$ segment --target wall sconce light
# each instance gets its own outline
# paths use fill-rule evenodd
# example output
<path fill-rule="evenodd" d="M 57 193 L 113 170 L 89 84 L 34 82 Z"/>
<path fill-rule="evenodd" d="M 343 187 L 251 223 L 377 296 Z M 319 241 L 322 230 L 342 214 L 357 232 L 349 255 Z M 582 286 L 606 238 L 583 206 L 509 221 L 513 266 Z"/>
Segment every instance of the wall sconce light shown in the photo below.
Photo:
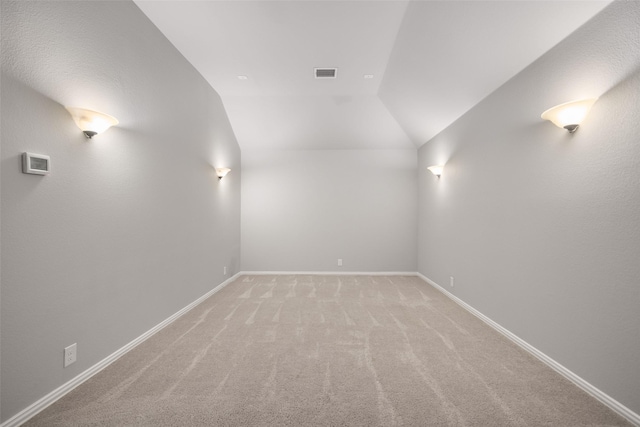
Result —
<path fill-rule="evenodd" d="M 64 107 L 69 111 L 77 126 L 82 130 L 86 137 L 90 139 L 94 136 L 105 131 L 112 126 L 114 126 L 119 123 L 117 119 L 106 114 L 90 110 L 71 107 Z"/>
<path fill-rule="evenodd" d="M 578 128 L 580 124 L 586 116 L 597 99 L 586 99 L 564 103 L 549 109 L 542 113 L 541 118 L 552 122 L 557 126 L 566 129 L 571 133 L 574 133 Z"/>
<path fill-rule="evenodd" d="M 435 165 L 427 168 L 430 171 L 436 176 L 439 178 L 440 178 L 443 171 L 444 165 Z"/>
<path fill-rule="evenodd" d="M 222 168 L 215 168 L 218 178 L 221 179 L 227 175 L 231 170 L 232 169 L 224 167 Z"/>

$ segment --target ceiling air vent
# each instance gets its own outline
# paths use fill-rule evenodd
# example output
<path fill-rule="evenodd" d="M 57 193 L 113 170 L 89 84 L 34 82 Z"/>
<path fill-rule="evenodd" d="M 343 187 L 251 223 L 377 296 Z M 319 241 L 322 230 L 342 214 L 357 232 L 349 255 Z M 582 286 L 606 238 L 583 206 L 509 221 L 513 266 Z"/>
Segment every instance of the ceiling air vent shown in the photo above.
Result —
<path fill-rule="evenodd" d="M 315 78 L 319 79 L 324 78 L 336 78 L 337 76 L 337 68 L 316 68 L 314 69 L 315 73 Z"/>

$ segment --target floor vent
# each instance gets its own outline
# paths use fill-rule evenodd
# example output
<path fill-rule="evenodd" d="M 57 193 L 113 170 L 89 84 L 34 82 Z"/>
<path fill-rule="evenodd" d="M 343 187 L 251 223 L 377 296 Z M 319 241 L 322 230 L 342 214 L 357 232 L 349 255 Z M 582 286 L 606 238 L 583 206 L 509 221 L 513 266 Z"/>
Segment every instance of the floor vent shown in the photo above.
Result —
<path fill-rule="evenodd" d="M 314 69 L 315 73 L 315 78 L 319 79 L 322 78 L 336 78 L 337 76 L 337 68 L 316 68 Z"/>

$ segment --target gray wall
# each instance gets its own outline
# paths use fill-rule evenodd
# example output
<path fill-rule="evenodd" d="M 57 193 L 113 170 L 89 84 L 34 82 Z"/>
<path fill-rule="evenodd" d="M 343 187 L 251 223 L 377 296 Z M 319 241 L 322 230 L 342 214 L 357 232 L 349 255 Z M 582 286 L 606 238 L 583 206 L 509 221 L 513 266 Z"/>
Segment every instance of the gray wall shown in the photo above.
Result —
<path fill-rule="evenodd" d="M 416 149 L 403 150 L 353 150 L 279 151 L 243 150 L 242 169 L 242 269 L 246 271 L 365 271 L 369 272 L 390 271 L 416 271 L 417 237 L 417 167 Z M 343 258 L 343 267 L 337 267 L 337 258 Z"/>
<path fill-rule="evenodd" d="M 640 73 L 640 2 L 616 2 L 503 86 L 419 150 L 419 271 L 635 412 L 640 413 Z M 600 97 L 581 128 L 573 135 L 539 118 L 542 111 L 559 103 L 590 96 Z M 425 169 L 430 165 L 445 162 L 447 167 L 439 181 Z M 454 288 L 449 286 L 449 276 L 455 276 Z"/>
<path fill-rule="evenodd" d="M 132 2 L 9 2 L 2 0 L 2 157 L 1 161 L 2 231 L 1 333 L 2 421 L 7 419 L 197 299 L 240 269 L 240 151 L 218 95 L 148 20 Z M 87 141 L 62 105 L 96 109 L 118 117 L 120 125 Z M 52 156 L 52 174 L 45 177 L 21 174 L 20 155 L 25 150 Z M 78 362 L 63 370 L 63 347 L 78 343 Z M 219 182 L 212 167 L 227 166 L 234 170 Z M 223 277 L 223 266 L 229 267 L 229 274 Z"/>

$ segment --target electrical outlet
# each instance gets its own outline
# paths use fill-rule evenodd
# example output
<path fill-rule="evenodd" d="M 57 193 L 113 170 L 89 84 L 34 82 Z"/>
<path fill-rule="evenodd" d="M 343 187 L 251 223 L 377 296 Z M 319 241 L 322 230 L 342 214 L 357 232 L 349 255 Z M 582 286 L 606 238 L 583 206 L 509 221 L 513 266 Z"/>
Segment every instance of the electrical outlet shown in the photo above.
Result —
<path fill-rule="evenodd" d="M 340 266 L 344 265 L 343 264 L 343 260 L 342 259 L 338 259 L 337 261 L 337 265 Z"/>
<path fill-rule="evenodd" d="M 227 275 L 227 268 L 228 267 L 224 266 L 223 273 L 225 275 Z"/>
<path fill-rule="evenodd" d="M 64 349 L 64 366 L 65 368 L 72 364 L 76 361 L 77 353 L 77 343 L 74 343 Z"/>
<path fill-rule="evenodd" d="M 450 287 L 454 287 L 454 277 L 452 276 L 450 276 Z"/>

